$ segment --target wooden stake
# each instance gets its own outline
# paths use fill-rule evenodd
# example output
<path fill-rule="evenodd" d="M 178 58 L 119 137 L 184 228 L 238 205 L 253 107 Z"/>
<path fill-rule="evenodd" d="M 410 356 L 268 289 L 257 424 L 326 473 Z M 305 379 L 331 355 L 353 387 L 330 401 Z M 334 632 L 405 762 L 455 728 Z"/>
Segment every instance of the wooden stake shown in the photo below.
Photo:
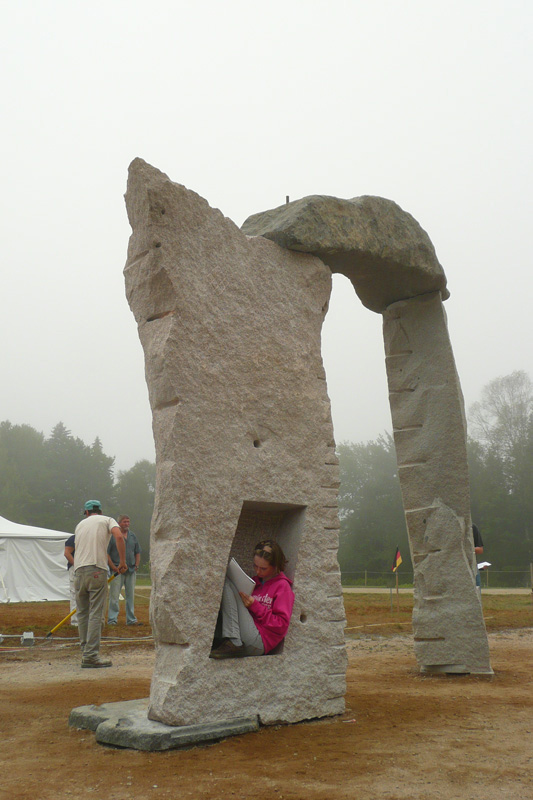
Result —
<path fill-rule="evenodd" d="M 396 587 L 397 605 L 397 611 L 399 614 L 399 584 L 398 575 L 398 571 L 397 569 L 395 574 L 396 576 Z"/>

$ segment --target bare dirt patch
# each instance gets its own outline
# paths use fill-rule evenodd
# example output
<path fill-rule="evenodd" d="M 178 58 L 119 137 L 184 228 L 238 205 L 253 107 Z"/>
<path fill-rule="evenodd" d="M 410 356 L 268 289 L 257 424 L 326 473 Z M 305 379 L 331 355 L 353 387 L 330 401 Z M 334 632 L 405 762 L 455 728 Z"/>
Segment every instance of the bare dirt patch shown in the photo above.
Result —
<path fill-rule="evenodd" d="M 207 747 L 163 753 L 146 753 L 101 747 L 90 732 L 68 729 L 67 719 L 72 707 L 148 696 L 153 657 L 151 642 L 135 640 L 150 633 L 148 628 L 126 628 L 122 623 L 111 631 L 129 642 L 106 642 L 101 651 L 113 658 L 114 666 L 109 670 L 82 671 L 77 647 L 70 627 L 59 637 L 31 648 L 18 649 L 18 640 L 5 640 L 0 655 L 0 715 L 2 734 L 2 770 L 0 797 L 15 800 L 50 800 L 54 798 L 112 797 L 117 800 L 175 798 L 256 798 L 260 795 L 289 800 L 324 800 L 332 798 L 390 798 L 466 800 L 530 800 L 533 795 L 533 678 L 533 633 L 530 628 L 495 632 L 489 634 L 494 678 L 423 677 L 418 673 L 409 633 L 397 632 L 398 618 L 389 637 L 360 631 L 349 643 L 347 712 L 340 718 L 269 728 Z M 7 616 L 13 629 L 12 613 L 24 613 L 24 630 L 47 631 L 61 618 L 60 604 L 32 604 L 32 609 L 0 607 L 0 631 L 5 633 Z M 351 609 L 349 622 L 355 628 L 358 618 Z M 147 607 L 137 614 L 147 622 Z M 6 652 L 7 641 L 16 652 Z"/>

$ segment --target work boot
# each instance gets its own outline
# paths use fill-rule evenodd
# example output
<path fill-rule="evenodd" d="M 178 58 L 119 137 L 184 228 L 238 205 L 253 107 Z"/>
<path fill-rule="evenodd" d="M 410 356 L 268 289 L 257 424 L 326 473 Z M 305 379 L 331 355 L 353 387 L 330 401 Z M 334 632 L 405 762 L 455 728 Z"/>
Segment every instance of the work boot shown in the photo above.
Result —
<path fill-rule="evenodd" d="M 237 646 L 227 638 L 218 648 L 212 649 L 209 657 L 215 659 L 220 659 L 237 658 L 246 656 L 246 648 L 244 644 Z"/>
<path fill-rule="evenodd" d="M 112 666 L 112 661 L 109 659 L 103 659 L 99 657 L 88 660 L 82 660 L 81 668 L 104 668 Z"/>

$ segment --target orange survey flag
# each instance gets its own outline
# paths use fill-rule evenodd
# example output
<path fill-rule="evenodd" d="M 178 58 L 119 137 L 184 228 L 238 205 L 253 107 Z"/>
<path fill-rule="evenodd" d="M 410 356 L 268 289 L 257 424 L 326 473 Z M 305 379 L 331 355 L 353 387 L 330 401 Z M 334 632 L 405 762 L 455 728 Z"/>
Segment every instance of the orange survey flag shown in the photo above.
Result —
<path fill-rule="evenodd" d="M 402 562 L 402 560 L 400 552 L 398 547 L 397 546 L 396 552 L 393 563 L 392 570 L 393 572 L 397 572 L 396 571 Z"/>

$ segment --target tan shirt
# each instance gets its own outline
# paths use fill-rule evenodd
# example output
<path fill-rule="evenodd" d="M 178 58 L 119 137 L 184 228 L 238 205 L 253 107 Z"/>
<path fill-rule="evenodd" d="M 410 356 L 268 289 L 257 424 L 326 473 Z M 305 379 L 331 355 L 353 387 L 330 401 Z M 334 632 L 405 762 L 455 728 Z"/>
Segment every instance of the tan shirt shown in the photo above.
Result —
<path fill-rule="evenodd" d="M 107 549 L 111 535 L 111 529 L 119 526 L 115 519 L 98 514 L 93 514 L 83 519 L 77 526 L 75 530 L 74 570 L 86 566 L 96 566 L 105 570 L 108 568 Z"/>

